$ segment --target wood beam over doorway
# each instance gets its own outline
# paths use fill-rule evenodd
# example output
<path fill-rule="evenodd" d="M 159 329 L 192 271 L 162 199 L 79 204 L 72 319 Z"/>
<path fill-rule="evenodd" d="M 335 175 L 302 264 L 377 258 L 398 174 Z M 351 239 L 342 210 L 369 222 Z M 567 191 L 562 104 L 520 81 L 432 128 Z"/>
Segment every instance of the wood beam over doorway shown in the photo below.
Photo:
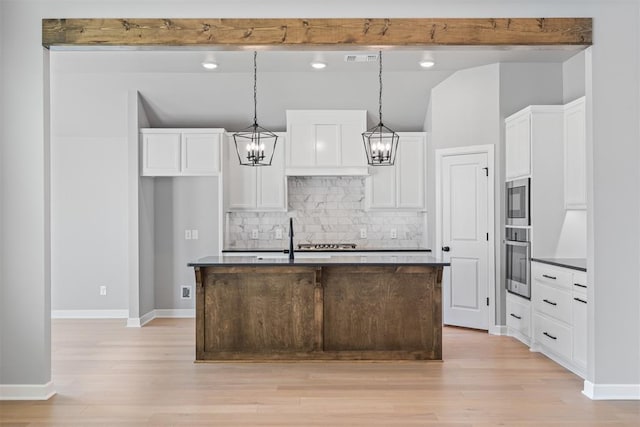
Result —
<path fill-rule="evenodd" d="M 284 19 L 168 19 L 154 18 L 150 19 L 42 19 L 42 45 L 48 48 L 54 46 L 74 46 L 97 47 L 120 46 L 140 47 L 183 46 L 201 47 L 214 46 L 234 47 L 269 46 L 276 47 L 343 46 L 389 46 L 412 47 L 463 46 L 521 46 L 592 45 L 592 18 L 399 18 L 377 19 L 361 18 L 315 19 L 290 18 Z"/>

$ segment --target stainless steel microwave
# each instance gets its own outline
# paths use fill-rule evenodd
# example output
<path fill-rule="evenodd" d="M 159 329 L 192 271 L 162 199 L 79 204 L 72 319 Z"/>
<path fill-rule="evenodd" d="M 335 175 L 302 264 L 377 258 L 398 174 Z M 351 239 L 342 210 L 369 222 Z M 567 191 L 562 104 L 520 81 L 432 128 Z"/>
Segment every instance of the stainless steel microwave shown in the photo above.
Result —
<path fill-rule="evenodd" d="M 530 178 L 516 180 L 507 182 L 506 187 L 506 225 L 517 226 L 527 226 L 531 224 L 530 213 Z"/>

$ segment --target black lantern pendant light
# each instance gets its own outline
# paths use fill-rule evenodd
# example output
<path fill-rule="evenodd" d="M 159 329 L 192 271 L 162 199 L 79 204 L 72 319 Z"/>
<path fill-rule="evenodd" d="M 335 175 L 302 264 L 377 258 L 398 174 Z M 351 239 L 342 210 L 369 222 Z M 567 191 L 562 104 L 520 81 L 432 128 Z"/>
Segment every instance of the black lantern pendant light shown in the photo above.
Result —
<path fill-rule="evenodd" d="M 395 132 L 384 125 L 382 121 L 382 51 L 379 51 L 379 123 L 374 127 L 362 133 L 368 164 L 372 166 L 388 166 L 394 164 L 397 151 L 397 147 L 399 139 L 399 135 Z"/>
<path fill-rule="evenodd" d="M 278 136 L 272 132 L 260 127 L 257 122 L 257 51 L 254 51 L 254 116 L 252 125 L 244 129 L 233 134 L 236 151 L 241 165 L 252 166 L 270 166 L 274 153 Z"/>

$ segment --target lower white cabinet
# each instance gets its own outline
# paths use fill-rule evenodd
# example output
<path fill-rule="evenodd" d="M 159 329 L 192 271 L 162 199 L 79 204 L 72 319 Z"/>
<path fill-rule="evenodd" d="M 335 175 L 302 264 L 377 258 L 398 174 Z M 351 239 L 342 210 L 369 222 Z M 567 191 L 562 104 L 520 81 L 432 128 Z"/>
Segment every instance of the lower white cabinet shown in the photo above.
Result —
<path fill-rule="evenodd" d="M 571 269 L 532 261 L 532 308 L 533 312 L 531 346 L 532 350 L 541 352 L 550 358 L 578 375 L 584 377 L 586 372 L 587 334 L 587 294 L 586 273 Z"/>
<path fill-rule="evenodd" d="M 141 176 L 216 176 L 220 174 L 221 167 L 220 160 L 221 141 L 224 129 L 172 129 L 146 128 L 140 130 L 140 138 L 142 146 Z"/>
<path fill-rule="evenodd" d="M 584 372 L 586 372 L 587 362 L 587 300 L 586 273 L 582 272 L 575 272 L 573 276 L 572 285 L 572 306 L 573 342 L 573 362 Z"/>
<path fill-rule="evenodd" d="M 284 173 L 285 133 L 277 133 L 278 138 L 271 166 L 262 166 L 256 167 L 240 165 L 232 136 L 228 133 L 224 147 L 225 164 L 224 173 L 225 210 L 230 211 L 286 211 L 287 207 L 286 196 L 286 178 Z"/>
<path fill-rule="evenodd" d="M 530 345 L 531 339 L 531 304 L 529 300 L 509 293 L 507 293 L 506 308 L 506 320 L 508 335 L 516 338 L 527 345 Z"/>
<path fill-rule="evenodd" d="M 373 166 L 369 167 L 370 176 L 366 179 L 366 192 L 365 205 L 367 210 L 401 209 L 412 210 L 425 210 L 426 152 L 427 134 L 423 132 L 398 132 L 400 137 L 396 160 L 394 166 Z"/>

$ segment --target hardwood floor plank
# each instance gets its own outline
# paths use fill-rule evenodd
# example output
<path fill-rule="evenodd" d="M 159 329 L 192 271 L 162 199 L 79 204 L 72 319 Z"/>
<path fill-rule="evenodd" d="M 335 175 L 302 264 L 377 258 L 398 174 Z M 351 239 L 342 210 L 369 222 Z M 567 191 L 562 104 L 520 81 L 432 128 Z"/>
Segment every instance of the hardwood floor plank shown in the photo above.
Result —
<path fill-rule="evenodd" d="M 582 379 L 511 338 L 492 336 L 484 332 L 447 327 L 443 331 L 443 362 L 353 362 L 349 361 L 195 364 L 194 320 L 190 319 L 157 319 L 141 329 L 125 328 L 122 320 L 53 320 L 52 353 L 53 379 L 58 394 L 46 402 L 0 402 L 0 422 L 1 426 L 159 426 L 172 425 L 202 426 L 221 425 L 324 426 L 328 425 L 481 427 L 498 425 L 517 426 L 640 426 L 640 401 L 592 401 L 581 394 Z"/>

